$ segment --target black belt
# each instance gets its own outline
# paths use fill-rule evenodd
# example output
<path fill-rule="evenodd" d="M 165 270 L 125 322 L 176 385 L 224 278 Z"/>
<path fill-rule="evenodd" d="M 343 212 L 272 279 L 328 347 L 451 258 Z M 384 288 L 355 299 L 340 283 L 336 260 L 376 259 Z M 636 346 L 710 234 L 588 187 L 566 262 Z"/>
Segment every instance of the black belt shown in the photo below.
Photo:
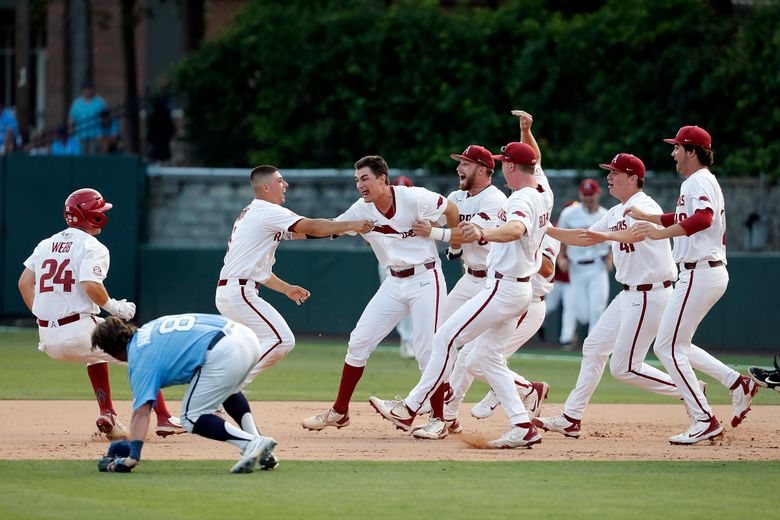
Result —
<path fill-rule="evenodd" d="M 642 284 L 634 287 L 633 286 L 633 290 L 641 292 L 645 292 L 653 290 L 655 284 Z M 672 281 L 663 281 L 663 288 L 667 288 L 672 285 Z M 627 285 L 623 283 L 623 290 L 631 290 L 632 286 Z"/>
<path fill-rule="evenodd" d="M 497 279 L 503 279 L 505 278 L 512 281 L 523 282 L 528 282 L 530 279 L 530 277 L 516 278 L 518 277 L 510 277 L 506 276 L 499 272 L 495 272 L 494 276 L 496 280 Z"/>
<path fill-rule="evenodd" d="M 390 268 L 390 274 L 394 277 L 401 278 L 405 278 L 416 274 L 416 267 L 411 267 L 409 268 L 395 271 Z M 436 265 L 435 261 L 431 261 L 433 262 L 428 262 L 422 265 L 427 270 L 433 269 Z"/>
<path fill-rule="evenodd" d="M 209 351 L 213 349 L 216 344 L 222 339 L 226 336 L 224 331 L 219 331 L 219 332 L 215 334 L 213 338 L 211 340 L 207 348 Z"/>
<path fill-rule="evenodd" d="M 487 270 L 480 270 L 472 269 L 471 267 L 467 267 L 466 272 L 471 275 L 478 278 L 486 278 L 487 276 Z"/>
<path fill-rule="evenodd" d="M 591 264 L 595 263 L 595 260 L 591 259 L 589 260 L 580 260 L 576 261 L 576 264 L 582 265 Z"/>
<path fill-rule="evenodd" d="M 42 327 L 48 327 L 50 323 L 56 322 L 57 325 L 61 326 L 78 321 L 81 317 L 80 314 L 75 314 L 59 319 L 52 322 L 44 320 L 37 319 L 37 324 Z"/>
<path fill-rule="evenodd" d="M 696 269 L 697 265 L 697 262 L 688 262 L 679 264 L 678 268 L 681 270 L 684 268 L 688 270 Z M 719 261 L 708 261 L 707 263 L 710 268 L 718 267 L 724 265 L 723 261 L 717 260 Z M 703 264 L 702 267 L 706 267 Z"/>

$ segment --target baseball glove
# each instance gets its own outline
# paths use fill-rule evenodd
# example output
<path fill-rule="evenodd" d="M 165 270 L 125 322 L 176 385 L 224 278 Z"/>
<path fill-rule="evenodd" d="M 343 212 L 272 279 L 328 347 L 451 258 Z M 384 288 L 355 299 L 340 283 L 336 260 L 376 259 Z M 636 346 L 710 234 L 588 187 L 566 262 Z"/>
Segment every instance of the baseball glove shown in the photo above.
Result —
<path fill-rule="evenodd" d="M 128 440 L 123 440 L 119 441 L 113 441 L 110 445 L 105 455 L 99 460 L 97 465 L 100 472 L 113 472 L 128 473 L 133 469 L 124 464 L 124 457 L 127 457 L 130 453 L 131 448 Z"/>

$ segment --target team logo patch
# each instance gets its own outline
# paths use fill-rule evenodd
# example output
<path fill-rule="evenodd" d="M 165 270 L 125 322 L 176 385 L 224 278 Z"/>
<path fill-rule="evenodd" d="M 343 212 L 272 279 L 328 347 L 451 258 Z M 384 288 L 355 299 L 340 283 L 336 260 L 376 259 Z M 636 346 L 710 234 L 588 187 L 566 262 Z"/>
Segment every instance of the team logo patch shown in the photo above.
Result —
<path fill-rule="evenodd" d="M 94 275 L 99 277 L 103 275 L 103 272 L 101 267 L 99 266 L 94 266 L 92 271 Z"/>
<path fill-rule="evenodd" d="M 522 218 L 527 218 L 527 215 L 526 215 L 522 212 L 518 210 L 519 211 L 514 211 L 513 214 L 517 215 Z"/>

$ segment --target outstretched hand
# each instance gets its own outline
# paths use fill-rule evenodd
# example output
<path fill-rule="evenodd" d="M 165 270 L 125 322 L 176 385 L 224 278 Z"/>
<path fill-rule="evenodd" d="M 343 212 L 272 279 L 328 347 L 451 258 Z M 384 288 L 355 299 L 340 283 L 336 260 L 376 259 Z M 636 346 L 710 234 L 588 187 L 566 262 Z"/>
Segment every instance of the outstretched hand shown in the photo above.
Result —
<path fill-rule="evenodd" d="M 364 220 L 362 221 L 355 221 L 351 230 L 357 233 L 362 234 L 370 232 L 374 228 L 374 224 L 370 221 Z"/>
<path fill-rule="evenodd" d="M 417 236 L 428 238 L 430 235 L 432 227 L 430 221 L 423 219 L 417 219 L 413 224 L 412 229 Z"/>
<path fill-rule="evenodd" d="M 640 222 L 635 224 L 631 228 L 632 234 L 638 238 L 644 238 L 657 239 L 661 238 L 660 233 L 662 231 L 652 224 L 647 222 Z"/>
<path fill-rule="evenodd" d="M 623 215 L 631 218 L 638 221 L 649 221 L 649 215 L 635 206 L 633 206 L 625 209 Z"/>
<path fill-rule="evenodd" d="M 522 110 L 512 110 L 511 114 L 519 118 L 519 122 L 522 130 L 527 130 L 531 128 L 533 121 L 532 115 Z"/>
<path fill-rule="evenodd" d="M 290 285 L 284 292 L 287 297 L 293 301 L 298 305 L 300 305 L 306 301 L 310 296 L 310 292 L 304 288 L 296 285 Z"/>
<path fill-rule="evenodd" d="M 577 238 L 583 240 L 587 241 L 587 244 L 583 244 L 586 246 L 589 246 L 601 243 L 609 239 L 604 233 L 588 230 L 586 229 L 577 235 Z"/>

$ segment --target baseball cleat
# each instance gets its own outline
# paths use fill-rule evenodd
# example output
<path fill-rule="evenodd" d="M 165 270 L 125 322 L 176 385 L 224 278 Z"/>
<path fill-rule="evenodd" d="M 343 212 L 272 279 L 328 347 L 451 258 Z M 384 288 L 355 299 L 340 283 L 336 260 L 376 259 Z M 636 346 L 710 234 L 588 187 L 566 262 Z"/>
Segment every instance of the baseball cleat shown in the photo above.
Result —
<path fill-rule="evenodd" d="M 348 426 L 350 423 L 349 413 L 340 414 L 330 407 L 327 411 L 318 415 L 306 418 L 302 422 L 303 428 L 313 431 L 319 431 L 329 426 L 335 427 L 338 429 Z"/>
<path fill-rule="evenodd" d="M 539 416 L 541 411 L 541 406 L 545 399 L 547 398 L 550 386 L 545 382 L 533 382 L 531 390 L 524 396 L 520 397 L 528 412 L 530 420 Z"/>
<path fill-rule="evenodd" d="M 490 389 L 480 402 L 473 406 L 470 412 L 473 417 L 477 419 L 485 419 L 491 416 L 496 408 L 500 403 L 494 391 Z"/>
<path fill-rule="evenodd" d="M 533 424 L 536 426 L 541 428 L 546 431 L 558 432 L 568 437 L 577 438 L 581 435 L 581 421 L 576 419 L 571 418 L 564 414 L 553 417 L 542 418 L 540 417 L 533 419 Z"/>
<path fill-rule="evenodd" d="M 397 429 L 407 432 L 411 430 L 415 415 L 412 414 L 402 398 L 398 396 L 393 400 L 383 400 L 371 395 L 369 401 L 372 407 L 383 417 L 394 424 Z"/>
<path fill-rule="evenodd" d="M 259 436 L 250 441 L 245 447 L 240 458 L 237 462 L 231 469 L 231 473 L 252 473 L 257 465 L 263 466 L 268 464 L 270 459 L 273 455 L 273 451 L 277 444 L 273 438 Z"/>
<path fill-rule="evenodd" d="M 505 431 L 500 438 L 488 442 L 488 445 L 493 448 L 506 449 L 521 447 L 525 447 L 530 449 L 532 445 L 539 444 L 542 440 L 540 434 L 531 422 L 520 425 L 514 425 Z"/>
<path fill-rule="evenodd" d="M 187 432 L 187 430 L 182 426 L 179 418 L 174 416 L 170 416 L 167 418 L 162 420 L 158 420 L 155 432 L 157 436 L 164 438 L 171 435 L 179 435 Z"/>
<path fill-rule="evenodd" d="M 443 439 L 449 434 L 449 423 L 436 418 L 431 418 L 427 424 L 413 428 L 411 432 L 413 437 L 421 439 L 435 439 L 433 440 Z"/>
<path fill-rule="evenodd" d="M 97 420 L 96 425 L 99 431 L 106 435 L 109 440 L 115 440 L 126 439 L 128 436 L 128 430 L 115 413 L 108 411 L 102 413 Z"/>
<path fill-rule="evenodd" d="M 742 422 L 749 411 L 754 397 L 758 390 L 758 385 L 748 377 L 740 375 L 738 379 L 730 389 L 733 409 L 733 415 L 731 421 L 732 428 L 736 428 Z"/>
<path fill-rule="evenodd" d="M 778 364 L 777 358 L 775 355 L 774 364 L 774 370 L 769 370 L 758 367 L 750 367 L 749 369 L 750 377 L 759 385 L 763 387 L 775 390 L 780 392 L 780 367 Z"/>
<path fill-rule="evenodd" d="M 691 445 L 703 441 L 713 439 L 723 434 L 723 428 L 719 421 L 713 416 L 708 419 L 694 422 L 686 432 L 670 437 L 669 442 L 674 445 Z"/>
<path fill-rule="evenodd" d="M 276 458 L 275 453 L 272 452 L 265 461 L 258 461 L 259 469 L 265 471 L 272 470 L 278 467 L 279 463 L 278 459 Z"/>
<path fill-rule="evenodd" d="M 448 426 L 448 432 L 452 434 L 456 434 L 461 433 L 463 429 L 457 418 L 449 420 L 448 419 L 444 419 Z"/>

